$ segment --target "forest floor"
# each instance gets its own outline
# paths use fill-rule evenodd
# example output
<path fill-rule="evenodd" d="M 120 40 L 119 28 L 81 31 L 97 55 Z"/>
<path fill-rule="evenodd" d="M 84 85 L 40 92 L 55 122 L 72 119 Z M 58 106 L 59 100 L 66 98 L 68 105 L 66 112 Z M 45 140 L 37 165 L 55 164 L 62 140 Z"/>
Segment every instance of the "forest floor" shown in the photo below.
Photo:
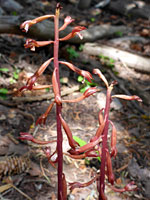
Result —
<path fill-rule="evenodd" d="M 48 162 L 43 150 L 44 146 L 36 145 L 29 142 L 23 142 L 19 140 L 20 132 L 27 132 L 36 134 L 36 138 L 43 140 L 52 140 L 56 139 L 56 119 L 55 106 L 48 116 L 45 126 L 40 127 L 36 130 L 35 123 L 39 116 L 45 112 L 52 100 L 53 96 L 49 96 L 48 100 L 45 96 L 50 94 L 53 90 L 31 91 L 24 92 L 22 97 L 14 96 L 15 91 L 25 84 L 28 77 L 32 75 L 39 67 L 42 63 L 52 56 L 52 47 L 47 47 L 37 48 L 35 52 L 24 49 L 25 37 L 11 34 L 1 34 L 0 37 L 0 139 L 0 155 L 2 160 L 6 161 L 8 169 L 6 170 L 11 176 L 11 184 L 9 184 L 3 168 L 4 162 L 0 161 L 0 176 L 3 180 L 0 187 L 0 199 L 13 199 L 17 200 L 28 199 L 40 200 L 57 199 L 57 171 Z M 112 104 L 110 114 L 110 118 L 114 123 L 117 129 L 117 144 L 118 152 L 117 156 L 113 161 L 113 169 L 115 174 L 117 186 L 122 187 L 127 183 L 133 180 L 138 187 L 138 191 L 122 193 L 114 193 L 107 185 L 105 190 L 107 198 L 113 200 L 130 199 L 150 199 L 150 100 L 150 74 L 141 71 L 137 71 L 131 68 L 120 61 L 114 61 L 113 59 L 100 56 L 90 56 L 82 51 L 84 44 L 71 44 L 66 42 L 60 45 L 60 51 L 59 55 L 60 59 L 72 62 L 76 66 L 87 71 L 94 68 L 100 68 L 110 84 L 113 80 L 117 80 L 118 84 L 114 88 L 113 93 L 118 94 L 126 94 L 137 95 L 141 97 L 144 102 L 140 103 L 122 100 L 115 100 Z M 132 28 L 132 36 L 141 36 L 149 41 L 150 35 L 143 30 L 149 30 L 149 23 L 147 19 L 139 18 L 133 18 L 112 12 L 107 7 L 103 9 L 95 9 L 92 4 L 91 8 L 81 11 L 76 6 L 76 1 L 70 1 L 73 3 L 66 3 L 62 2 L 61 20 L 68 15 L 75 19 L 74 25 L 82 25 L 88 27 L 104 24 L 123 25 Z M 104 86 L 99 79 L 94 79 L 101 91 L 79 103 L 63 105 L 63 115 L 69 126 L 73 134 L 88 142 L 90 138 L 94 135 L 98 125 L 98 112 L 105 106 L 106 91 Z M 67 182 L 74 182 L 76 181 L 87 182 L 100 166 L 100 162 L 96 159 L 88 160 L 74 160 L 64 155 L 64 171 Z M 72 99 L 81 95 L 80 89 L 86 86 L 78 81 L 78 76 L 63 66 L 60 67 L 62 93 L 64 94 L 63 99 Z M 27 3 L 17 0 L 24 5 L 24 12 L 32 15 L 39 16 L 50 12 L 54 13 L 56 1 L 37 1 L 32 0 Z M 68 200 L 97 199 L 96 185 L 92 184 L 86 188 L 74 189 L 71 193 L 68 189 Z M 144 57 L 150 57 L 150 43 L 135 42 L 130 44 L 127 48 L 124 42 L 120 48 L 122 49 Z M 44 73 L 38 80 L 38 84 L 51 84 L 51 79 L 53 66 L 51 64 Z M 18 167 L 22 173 L 18 175 L 11 174 L 12 171 L 13 159 L 8 160 L 9 156 L 13 157 L 18 156 L 16 162 L 22 162 Z M 121 32 L 110 38 L 105 38 L 97 42 L 108 44 L 113 38 L 118 39 L 124 36 Z M 28 169 L 28 164 L 24 155 L 28 155 L 32 161 L 29 171 L 24 170 L 23 165 Z M 64 136 L 63 148 L 65 153 L 69 148 L 67 142 L 67 138 Z M 56 146 L 51 144 L 52 153 Z M 12 14 L 7 11 L 7 15 Z M 94 4 L 99 1 L 93 1 Z"/>

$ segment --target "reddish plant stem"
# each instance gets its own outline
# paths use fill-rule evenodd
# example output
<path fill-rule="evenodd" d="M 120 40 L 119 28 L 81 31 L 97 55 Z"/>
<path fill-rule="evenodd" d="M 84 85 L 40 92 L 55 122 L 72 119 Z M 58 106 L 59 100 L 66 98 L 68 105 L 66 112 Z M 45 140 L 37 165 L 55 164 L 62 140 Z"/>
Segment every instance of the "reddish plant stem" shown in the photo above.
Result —
<path fill-rule="evenodd" d="M 105 181 L 104 183 L 105 179 L 105 173 L 106 157 L 106 153 L 108 148 L 107 145 L 107 139 L 109 124 L 109 112 L 110 108 L 111 98 L 112 85 L 107 88 L 106 104 L 104 114 L 105 126 L 103 132 L 102 149 L 101 165 L 100 169 L 100 173 L 99 184 L 98 183 L 99 187 L 98 189 L 99 191 L 99 200 L 103 200 L 104 199 L 103 195 L 104 197 Z"/>
<path fill-rule="evenodd" d="M 61 113 L 61 105 L 56 104 L 56 110 L 57 128 L 57 146 L 58 164 L 58 200 L 63 200 L 63 179 L 62 181 L 63 173 L 63 159 L 62 146 L 63 136 L 62 138 L 61 121 L 59 116 Z M 59 72 L 59 63 L 58 59 L 59 43 L 59 12 L 59 8 L 56 9 L 56 14 L 54 18 L 55 30 L 54 50 L 54 67 L 56 70 L 56 75 L 57 81 L 59 88 L 59 95 L 60 93 L 60 89 Z"/>

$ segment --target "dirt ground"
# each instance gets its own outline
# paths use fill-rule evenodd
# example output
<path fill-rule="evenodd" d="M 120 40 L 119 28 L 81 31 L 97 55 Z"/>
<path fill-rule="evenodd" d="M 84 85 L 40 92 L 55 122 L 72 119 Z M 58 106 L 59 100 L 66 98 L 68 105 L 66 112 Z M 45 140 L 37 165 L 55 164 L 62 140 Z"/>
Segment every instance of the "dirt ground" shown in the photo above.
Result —
<path fill-rule="evenodd" d="M 26 132 L 33 133 L 37 139 L 44 140 L 52 140 L 56 139 L 56 125 L 55 106 L 51 111 L 45 125 L 36 129 L 35 123 L 39 116 L 43 114 L 52 101 L 53 96 L 45 97 L 53 92 L 52 89 L 39 91 L 28 91 L 24 93 L 22 97 L 14 96 L 14 92 L 26 83 L 27 77 L 31 76 L 37 70 L 40 65 L 52 55 L 52 47 L 47 47 L 37 48 L 35 52 L 24 49 L 25 37 L 11 34 L 0 34 L 0 69 L 8 69 L 6 70 L 0 70 L 0 89 L 7 89 L 0 92 L 0 156 L 2 161 L 0 161 L 0 176 L 1 180 L 0 195 L 0 199 L 13 199 L 18 200 L 29 199 L 40 200 L 57 199 L 57 171 L 48 162 L 43 150 L 44 146 L 36 145 L 32 143 L 19 140 L 20 132 Z M 128 94 L 141 96 L 143 103 L 120 100 L 115 100 L 112 104 L 110 115 L 110 120 L 113 121 L 117 129 L 117 143 L 118 153 L 116 159 L 113 159 L 113 169 L 115 174 L 117 186 L 122 187 L 127 183 L 133 180 L 138 185 L 138 190 L 133 192 L 127 192 L 119 194 L 114 192 L 106 185 L 106 197 L 112 200 L 127 199 L 131 200 L 135 199 L 146 200 L 150 199 L 150 112 L 150 74 L 133 70 L 120 61 L 116 61 L 111 68 L 101 57 L 85 55 L 82 50 L 82 45 L 76 44 L 64 43 L 60 45 L 60 51 L 59 55 L 60 59 L 70 61 L 75 65 L 82 69 L 91 71 L 94 68 L 100 68 L 110 83 L 114 80 L 118 82 L 113 91 L 114 94 Z M 96 77 L 95 81 L 100 89 L 99 92 L 79 103 L 73 104 L 63 103 L 63 115 L 69 126 L 73 134 L 88 142 L 91 136 L 94 135 L 98 125 L 98 112 L 105 105 L 106 91 L 104 85 Z M 73 25 L 85 25 L 88 27 L 103 24 L 120 24 L 132 28 L 132 36 L 141 35 L 142 29 L 149 29 L 149 23 L 147 19 L 141 18 L 133 18 L 112 12 L 109 8 L 99 9 L 95 9 L 93 5 L 99 2 L 95 0 L 92 4 L 91 8 L 81 11 L 76 6 L 76 1 L 62 2 L 61 20 L 68 15 L 76 19 Z M 85 160 L 74 160 L 64 155 L 64 171 L 67 182 L 79 181 L 84 182 L 88 181 L 92 176 L 100 167 L 100 163 L 97 159 Z M 78 76 L 65 67 L 61 66 L 60 72 L 61 76 L 61 87 L 64 94 L 63 99 L 72 99 L 81 96 L 80 88 L 85 87 L 77 81 Z M 35 1 L 33 0 L 24 2 L 17 0 L 24 8 L 24 13 L 39 16 L 50 12 L 54 13 L 56 1 Z M 76 189 L 71 192 L 68 190 L 68 200 L 97 199 L 96 187 L 95 183 L 86 188 Z M 127 49 L 123 44 L 120 48 L 138 55 L 149 57 L 150 53 L 149 43 L 144 44 L 138 42 L 131 44 Z M 44 73 L 38 80 L 38 84 L 51 84 L 52 68 L 51 64 Z M 65 153 L 69 148 L 65 134 L 64 135 L 63 149 Z M 12 174 L 14 162 L 17 162 L 18 171 L 21 172 L 16 175 Z M 110 40 L 115 38 L 105 38 L 99 41 L 104 44 L 109 44 Z M 50 145 L 52 152 L 55 148 L 55 143 Z M 7 10 L 3 15 L 13 14 Z M 143 37 L 149 40 L 150 36 L 144 35 Z M 28 156 L 30 160 L 30 164 L 26 161 Z M 6 174 L 3 166 L 7 166 Z M 14 157 L 9 159 L 10 156 Z M 10 175 L 10 177 L 4 175 Z"/>

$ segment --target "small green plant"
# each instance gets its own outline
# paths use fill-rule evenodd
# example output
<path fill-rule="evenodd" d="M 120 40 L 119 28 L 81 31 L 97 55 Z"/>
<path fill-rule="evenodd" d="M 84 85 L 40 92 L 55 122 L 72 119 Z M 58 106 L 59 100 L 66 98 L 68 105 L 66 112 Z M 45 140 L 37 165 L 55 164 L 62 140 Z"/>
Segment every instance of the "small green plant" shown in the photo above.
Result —
<path fill-rule="evenodd" d="M 84 45 L 82 44 L 80 44 L 79 49 L 79 51 L 83 51 L 83 49 Z"/>
<path fill-rule="evenodd" d="M 115 35 L 121 37 L 123 36 L 123 32 L 119 31 L 117 31 L 116 30 Z"/>
<path fill-rule="evenodd" d="M 13 72 L 13 74 L 11 78 L 10 77 L 10 82 L 11 84 L 16 83 L 17 79 L 18 81 L 20 70 L 16 68 L 15 68 Z"/>
<path fill-rule="evenodd" d="M 19 14 L 15 11 L 13 11 L 10 13 L 14 16 L 17 16 Z"/>
<path fill-rule="evenodd" d="M 98 84 L 93 81 L 93 79 L 90 83 L 89 81 L 84 79 L 84 77 L 80 76 L 79 75 L 77 81 L 81 83 L 82 83 L 80 90 L 81 93 L 84 93 L 88 88 L 97 86 Z"/>
<path fill-rule="evenodd" d="M 90 20 L 91 22 L 95 22 L 95 18 L 93 16 Z"/>
<path fill-rule="evenodd" d="M 71 47 L 67 47 L 67 51 L 69 54 L 69 59 L 78 58 L 79 56 L 79 55 L 75 49 Z"/>
<path fill-rule="evenodd" d="M 81 147 L 87 144 L 87 142 L 86 142 L 77 136 L 73 136 L 73 138 L 79 145 Z"/>
<path fill-rule="evenodd" d="M 9 69 L 7 68 L 0 68 L 0 72 L 9 72 Z"/>
<path fill-rule="evenodd" d="M 115 67 L 114 63 L 115 65 L 115 60 L 107 56 L 105 56 L 102 54 L 100 54 L 99 57 L 102 63 L 106 65 L 106 66 L 111 68 L 112 69 Z"/>
<path fill-rule="evenodd" d="M 0 88 L 0 98 L 2 99 L 6 99 L 8 92 L 9 91 L 5 88 Z"/>

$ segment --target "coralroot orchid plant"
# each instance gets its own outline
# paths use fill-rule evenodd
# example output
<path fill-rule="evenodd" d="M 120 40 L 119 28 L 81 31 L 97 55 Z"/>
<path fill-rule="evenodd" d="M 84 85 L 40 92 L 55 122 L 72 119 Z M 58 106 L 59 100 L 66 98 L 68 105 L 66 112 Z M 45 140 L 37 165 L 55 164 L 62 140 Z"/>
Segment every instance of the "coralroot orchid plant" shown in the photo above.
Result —
<path fill-rule="evenodd" d="M 36 122 L 36 126 L 37 125 L 45 124 L 48 115 L 55 104 L 56 106 L 57 134 L 57 140 L 51 141 L 42 141 L 38 140 L 28 133 L 21 133 L 20 140 L 27 140 L 37 144 L 46 144 L 54 142 L 57 142 L 56 150 L 52 154 L 49 148 L 45 148 L 44 152 L 47 157 L 50 164 L 55 167 L 55 163 L 58 163 L 58 200 L 63 200 L 67 199 L 67 185 L 64 172 L 63 174 L 63 150 L 62 145 L 63 139 L 62 130 L 62 126 L 67 136 L 70 149 L 66 155 L 70 156 L 71 158 L 78 159 L 89 157 L 100 157 L 101 159 L 100 172 L 97 173 L 93 179 L 86 183 L 78 183 L 80 182 L 69 183 L 70 189 L 79 188 L 85 187 L 91 184 L 95 181 L 97 182 L 97 190 L 99 194 L 99 200 L 105 200 L 106 198 L 104 193 L 105 187 L 105 175 L 107 176 L 110 187 L 115 191 L 120 192 L 135 190 L 137 188 L 134 184 L 134 182 L 129 183 L 123 188 L 119 189 L 114 187 L 115 178 L 112 167 L 112 163 L 111 158 L 114 157 L 115 158 L 117 154 L 116 144 L 117 140 L 116 135 L 116 129 L 113 123 L 109 119 L 109 114 L 111 101 L 115 98 L 119 98 L 129 100 L 133 100 L 142 101 L 138 96 L 114 95 L 112 97 L 111 93 L 114 86 L 118 82 L 114 81 L 109 85 L 105 77 L 100 71 L 99 69 L 94 69 L 92 73 L 98 75 L 100 79 L 104 82 L 107 89 L 106 102 L 105 108 L 101 109 L 98 116 L 99 126 L 94 136 L 90 140 L 86 145 L 80 146 L 77 141 L 75 141 L 68 125 L 61 114 L 62 106 L 63 102 L 70 103 L 76 103 L 92 95 L 99 90 L 95 87 L 88 88 L 79 98 L 71 100 L 63 100 L 61 96 L 60 84 L 59 75 L 59 64 L 62 64 L 69 68 L 75 72 L 82 76 L 90 82 L 92 81 L 93 77 L 88 71 L 82 70 L 76 67 L 71 63 L 58 60 L 59 42 L 61 41 L 68 40 L 78 35 L 82 39 L 81 31 L 85 29 L 85 27 L 79 26 L 75 27 L 72 32 L 63 38 L 59 38 L 59 32 L 64 30 L 70 23 L 74 21 L 70 16 L 67 16 L 64 21 L 64 23 L 59 29 L 59 16 L 61 7 L 59 2 L 56 7 L 56 11 L 55 15 L 47 15 L 39 17 L 35 19 L 26 21 L 22 23 L 20 27 L 23 31 L 27 32 L 30 27 L 35 24 L 49 18 L 54 18 L 55 36 L 54 41 L 36 41 L 32 39 L 27 39 L 26 41 L 25 48 L 29 48 L 34 51 L 35 47 L 39 47 L 47 45 L 53 44 L 54 48 L 54 57 L 49 59 L 43 64 L 40 67 L 28 80 L 25 86 L 20 89 L 19 92 L 23 92 L 25 90 L 31 90 L 40 89 L 35 86 L 35 83 L 38 78 L 45 70 L 53 60 L 54 68 L 52 78 L 52 86 L 55 97 L 53 102 L 50 105 L 44 114 L 40 116 Z M 111 142 L 110 148 L 109 149 L 107 136 L 109 125 L 113 126 L 112 127 Z M 58 155 L 55 161 L 51 159 L 54 154 Z M 41 86 L 42 89 L 50 86 Z"/>

